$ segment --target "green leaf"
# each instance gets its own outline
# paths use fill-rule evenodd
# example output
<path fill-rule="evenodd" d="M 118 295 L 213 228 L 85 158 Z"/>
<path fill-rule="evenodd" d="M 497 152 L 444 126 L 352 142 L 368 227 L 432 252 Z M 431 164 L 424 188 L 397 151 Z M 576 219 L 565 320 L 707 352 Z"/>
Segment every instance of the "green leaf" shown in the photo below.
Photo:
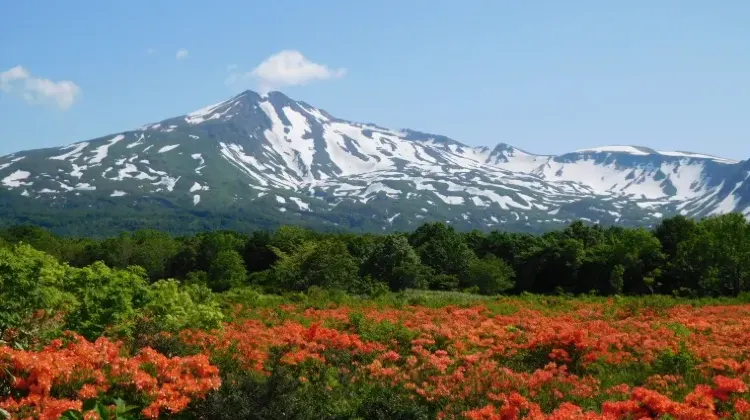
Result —
<path fill-rule="evenodd" d="M 116 406 L 116 415 L 117 413 L 119 419 L 123 417 L 119 415 L 124 415 L 135 410 L 139 408 L 138 406 L 128 405 L 126 403 L 123 399 L 119 398 L 117 398 L 114 402 Z"/>
<path fill-rule="evenodd" d="M 89 399 L 85 401 L 84 400 L 82 407 L 83 412 L 94 410 L 98 402 L 97 399 Z"/>
<path fill-rule="evenodd" d="M 81 414 L 77 411 L 73 410 L 66 410 L 60 417 L 60 419 L 65 420 L 82 420 L 83 418 Z M 0 408 L 0 414 L 2 414 L 3 409 L 2 411 Z M 6 418 L 10 419 L 10 415 Z"/>
<path fill-rule="evenodd" d="M 101 402 L 97 402 L 96 405 L 96 410 L 102 420 L 109 420 L 111 416 L 110 417 L 110 412 L 108 408 L 103 404 Z"/>

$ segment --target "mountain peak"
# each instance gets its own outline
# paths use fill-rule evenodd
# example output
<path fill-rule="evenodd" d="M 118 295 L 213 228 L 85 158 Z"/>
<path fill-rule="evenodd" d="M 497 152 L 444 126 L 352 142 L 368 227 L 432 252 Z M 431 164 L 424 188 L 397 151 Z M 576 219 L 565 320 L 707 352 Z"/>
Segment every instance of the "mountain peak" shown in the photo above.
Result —
<path fill-rule="evenodd" d="M 258 92 L 251 90 L 246 90 L 234 96 L 232 99 L 253 99 L 260 98 L 261 96 Z"/>
<path fill-rule="evenodd" d="M 557 156 L 531 154 L 504 142 L 490 147 L 472 147 L 446 136 L 408 129 L 394 130 L 371 124 L 346 121 L 275 90 L 264 96 L 250 89 L 218 103 L 132 131 L 118 133 L 60 148 L 20 152 L 0 159 L 0 197 L 14 197 L 41 208 L 64 207 L 139 206 L 145 201 L 189 212 L 234 208 L 239 214 L 254 214 L 266 224 L 282 220 L 293 223 L 310 220 L 342 228 L 341 223 L 364 229 L 403 229 L 427 221 L 447 221 L 459 227 L 484 229 L 503 225 L 539 229 L 581 218 L 600 223 L 649 224 L 663 216 L 679 213 L 696 216 L 736 210 L 750 215 L 750 181 L 747 168 L 730 161 L 698 153 L 658 151 L 640 146 L 609 146 L 586 149 Z"/>

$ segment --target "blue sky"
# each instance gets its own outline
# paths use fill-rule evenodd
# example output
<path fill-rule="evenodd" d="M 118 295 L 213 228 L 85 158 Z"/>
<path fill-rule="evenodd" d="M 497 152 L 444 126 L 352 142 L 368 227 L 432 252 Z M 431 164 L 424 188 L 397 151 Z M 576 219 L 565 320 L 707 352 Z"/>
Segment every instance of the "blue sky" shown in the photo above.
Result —
<path fill-rule="evenodd" d="M 559 153 L 597 145 L 636 144 L 663 150 L 689 150 L 740 159 L 750 159 L 750 1 L 638 0 L 615 2 L 581 0 L 491 1 L 386 0 L 361 2 L 287 0 L 271 2 L 241 1 L 53 1 L 27 0 L 3 3 L 0 24 L 0 83 L 0 155 L 23 149 L 61 145 L 135 128 L 152 121 L 183 114 L 247 89 L 259 89 L 258 79 L 246 75 L 269 57 L 281 51 L 296 50 L 330 77 L 300 85 L 273 86 L 296 99 L 304 100 L 342 118 L 443 134 L 472 145 L 493 145 L 502 141 L 536 153 Z M 229 73 L 244 75 L 228 84 Z"/>

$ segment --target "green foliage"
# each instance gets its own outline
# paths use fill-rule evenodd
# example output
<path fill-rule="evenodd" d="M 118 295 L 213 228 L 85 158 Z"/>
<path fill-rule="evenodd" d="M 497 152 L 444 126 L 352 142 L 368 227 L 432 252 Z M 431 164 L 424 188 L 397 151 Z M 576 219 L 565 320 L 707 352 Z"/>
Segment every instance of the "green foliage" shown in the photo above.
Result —
<path fill-rule="evenodd" d="M 86 413 L 93 412 L 100 420 L 134 420 L 138 418 L 136 414 L 138 407 L 127 405 L 123 400 L 118 398 L 113 401 L 115 410 L 111 410 L 104 402 L 94 399 L 85 401 L 82 408 L 82 412 L 71 410 L 64 412 L 60 418 L 64 420 L 83 420 Z"/>
<path fill-rule="evenodd" d="M 89 247 L 91 255 L 89 259 L 82 259 L 88 263 L 98 260 L 113 268 L 123 268 L 136 265 L 145 269 L 147 278 L 153 281 L 163 278 L 168 275 L 169 263 L 179 252 L 179 243 L 167 233 L 153 230 L 140 230 L 131 234 L 123 233 L 116 237 L 110 238 Z"/>
<path fill-rule="evenodd" d="M 303 291 L 313 286 L 346 290 L 358 292 L 362 285 L 359 277 L 359 266 L 356 260 L 349 254 L 345 245 L 341 241 L 331 240 L 324 240 L 319 242 L 309 241 L 294 246 L 294 252 L 289 254 L 277 248 L 279 259 L 270 274 L 275 286 L 286 290 Z"/>
<path fill-rule="evenodd" d="M 654 372 L 660 374 L 677 374 L 686 377 L 690 374 L 694 373 L 700 360 L 689 351 L 684 343 L 681 343 L 680 348 L 676 351 L 667 350 L 661 353 L 654 363 Z"/>
<path fill-rule="evenodd" d="M 502 260 L 493 255 L 489 255 L 480 259 L 475 259 L 470 262 L 466 284 L 472 285 L 477 287 L 480 293 L 489 295 L 498 294 L 512 289 L 514 286 L 513 278 L 515 275 L 512 268 Z"/>
<path fill-rule="evenodd" d="M 403 290 L 409 288 L 415 288 L 419 289 L 427 287 L 426 271 L 422 265 L 418 256 L 405 237 L 398 235 L 388 235 L 377 245 L 363 265 L 363 272 L 377 280 L 388 284 L 391 290 Z"/>
<path fill-rule="evenodd" d="M 271 234 L 267 231 L 260 231 L 258 232 L 253 232 L 248 239 L 244 247 L 243 254 L 247 269 L 250 273 L 264 271 L 270 269 L 277 259 L 276 255 L 270 247 L 271 243 Z"/>
<path fill-rule="evenodd" d="M 51 315 L 59 311 L 68 309 L 76 304 L 76 299 L 74 295 L 64 290 L 64 284 L 70 268 L 60 263 L 54 258 L 27 245 L 18 245 L 10 247 L 0 247 L 0 341 L 8 329 L 17 329 L 27 325 L 35 310 L 44 309 Z"/>
<path fill-rule="evenodd" d="M 460 279 L 464 279 L 467 275 L 470 262 L 476 257 L 461 236 L 451 227 L 442 223 L 434 223 L 421 226 L 409 237 L 409 242 L 416 250 L 422 263 L 429 267 L 437 274 L 453 275 Z"/>
<path fill-rule="evenodd" d="M 351 376 L 340 369 L 310 362 L 299 366 L 290 366 L 279 362 L 282 352 L 276 349 L 267 364 L 268 375 L 253 375 L 226 367 L 221 390 L 193 403 L 181 418 L 263 420 L 286 419 L 309 420 L 372 419 L 384 419 L 425 420 L 435 418 L 438 411 L 430 405 L 411 397 L 402 388 L 351 380 Z M 301 376 L 306 378 L 303 382 Z"/>
<path fill-rule="evenodd" d="M 287 254 L 293 252 L 304 244 L 314 240 L 314 236 L 312 231 L 296 226 L 282 226 L 271 235 L 269 246 Z"/>
<path fill-rule="evenodd" d="M 230 249 L 226 249 L 218 252 L 210 264 L 208 274 L 208 284 L 211 289 L 216 292 L 220 292 L 228 290 L 233 287 L 237 287 L 241 286 L 245 283 L 247 275 L 246 269 L 242 257 L 237 251 Z"/>
<path fill-rule="evenodd" d="M 616 294 L 621 294 L 623 290 L 624 286 L 624 281 L 625 267 L 619 264 L 614 266 L 610 275 L 609 284 L 611 293 Z"/>
<path fill-rule="evenodd" d="M 161 280 L 150 286 L 148 302 L 141 311 L 152 322 L 158 325 L 165 331 L 176 331 L 189 327 L 193 328 L 210 329 L 218 328 L 223 318 L 222 312 L 219 304 L 215 301 L 211 292 L 205 285 L 191 284 L 180 288 L 178 280 Z"/>
<path fill-rule="evenodd" d="M 410 348 L 412 339 L 413 341 L 419 335 L 402 325 L 393 323 L 388 321 L 374 322 L 368 319 L 360 312 L 356 312 L 349 315 L 349 328 L 360 337 L 363 341 L 385 343 L 396 342 L 401 348 L 406 349 Z"/>
<path fill-rule="evenodd" d="M 458 277 L 454 275 L 446 274 L 435 274 L 432 270 L 428 268 L 428 285 L 431 290 L 440 290 L 445 291 L 458 290 L 460 286 L 460 282 Z"/>
<path fill-rule="evenodd" d="M 750 290 L 750 226 L 741 214 L 728 214 L 701 220 L 689 237 L 677 243 L 675 256 L 669 267 L 669 273 L 676 277 L 670 281 L 673 290 L 690 290 L 700 295 L 738 295 L 746 290 Z"/>
<path fill-rule="evenodd" d="M 641 228 L 604 227 L 575 222 L 561 230 L 538 235 L 495 231 L 487 234 L 477 231 L 462 233 L 443 223 L 426 224 L 409 234 L 373 235 L 317 233 L 299 226 L 283 226 L 272 232 L 260 230 L 249 235 L 223 230 L 176 238 L 156 230 L 141 230 L 100 240 L 58 237 L 39 227 L 21 226 L 0 231 L 0 295 L 7 304 L 0 311 L 0 328 L 5 330 L 26 324 L 35 309 L 44 309 L 51 315 L 64 309 L 69 312 L 66 326 L 85 329 L 90 337 L 103 333 L 104 324 L 113 323 L 125 333 L 132 327 L 132 317 L 147 305 L 147 284 L 174 278 L 184 285 L 207 287 L 218 294 L 251 284 L 258 291 L 297 292 L 319 287 L 372 296 L 411 289 L 460 290 L 489 294 L 525 292 L 565 296 L 578 294 L 625 295 L 664 294 L 689 297 L 739 295 L 750 290 L 750 226 L 741 215 L 731 214 L 694 221 L 680 216 L 662 221 L 652 232 Z M 154 287 L 154 296 L 160 296 L 162 283 Z M 185 296 L 168 300 L 176 306 Z M 34 250 L 27 243 L 47 252 L 49 256 Z M 185 293 L 185 286 L 179 286 L 177 295 Z"/>
<path fill-rule="evenodd" d="M 68 313 L 66 327 L 79 332 L 88 339 L 93 340 L 109 328 L 113 328 L 116 334 L 130 334 L 137 308 L 143 307 L 149 299 L 149 289 L 144 270 L 138 267 L 133 267 L 123 270 L 111 269 L 101 262 L 97 262 L 88 267 L 70 270 L 66 278 L 64 290 L 75 296 L 77 301 L 75 307 Z"/>

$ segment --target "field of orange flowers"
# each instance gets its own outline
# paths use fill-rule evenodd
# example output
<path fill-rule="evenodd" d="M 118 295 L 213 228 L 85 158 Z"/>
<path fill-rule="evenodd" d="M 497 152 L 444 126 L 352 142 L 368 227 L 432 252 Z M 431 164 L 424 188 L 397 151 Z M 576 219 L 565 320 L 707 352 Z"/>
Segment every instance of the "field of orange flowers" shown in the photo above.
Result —
<path fill-rule="evenodd" d="M 35 352 L 0 347 L 0 387 L 0 395 L 9 394 L 0 404 L 14 418 L 57 418 L 68 409 L 80 410 L 86 398 L 123 398 L 140 408 L 139 415 L 145 418 L 174 415 L 183 418 L 229 418 L 243 409 L 239 404 L 293 408 L 295 401 L 320 401 L 327 409 L 315 409 L 319 418 L 610 419 L 750 419 L 750 305 L 677 305 L 659 308 L 620 304 L 612 300 L 528 302 L 509 298 L 459 307 L 387 306 L 366 303 L 315 308 L 293 303 L 270 308 L 236 308 L 232 320 L 216 331 L 186 330 L 170 338 L 177 355 L 164 355 L 148 347 L 139 349 L 103 338 L 92 343 L 72 334 Z M 376 408 L 373 395 L 382 397 L 412 414 Z M 281 414 L 254 409 L 243 418 L 280 418 Z M 288 412 L 285 418 L 305 418 L 302 411 Z M 210 413 L 212 405 L 224 407 L 224 413 Z M 246 400 L 226 396 L 246 392 Z"/>

